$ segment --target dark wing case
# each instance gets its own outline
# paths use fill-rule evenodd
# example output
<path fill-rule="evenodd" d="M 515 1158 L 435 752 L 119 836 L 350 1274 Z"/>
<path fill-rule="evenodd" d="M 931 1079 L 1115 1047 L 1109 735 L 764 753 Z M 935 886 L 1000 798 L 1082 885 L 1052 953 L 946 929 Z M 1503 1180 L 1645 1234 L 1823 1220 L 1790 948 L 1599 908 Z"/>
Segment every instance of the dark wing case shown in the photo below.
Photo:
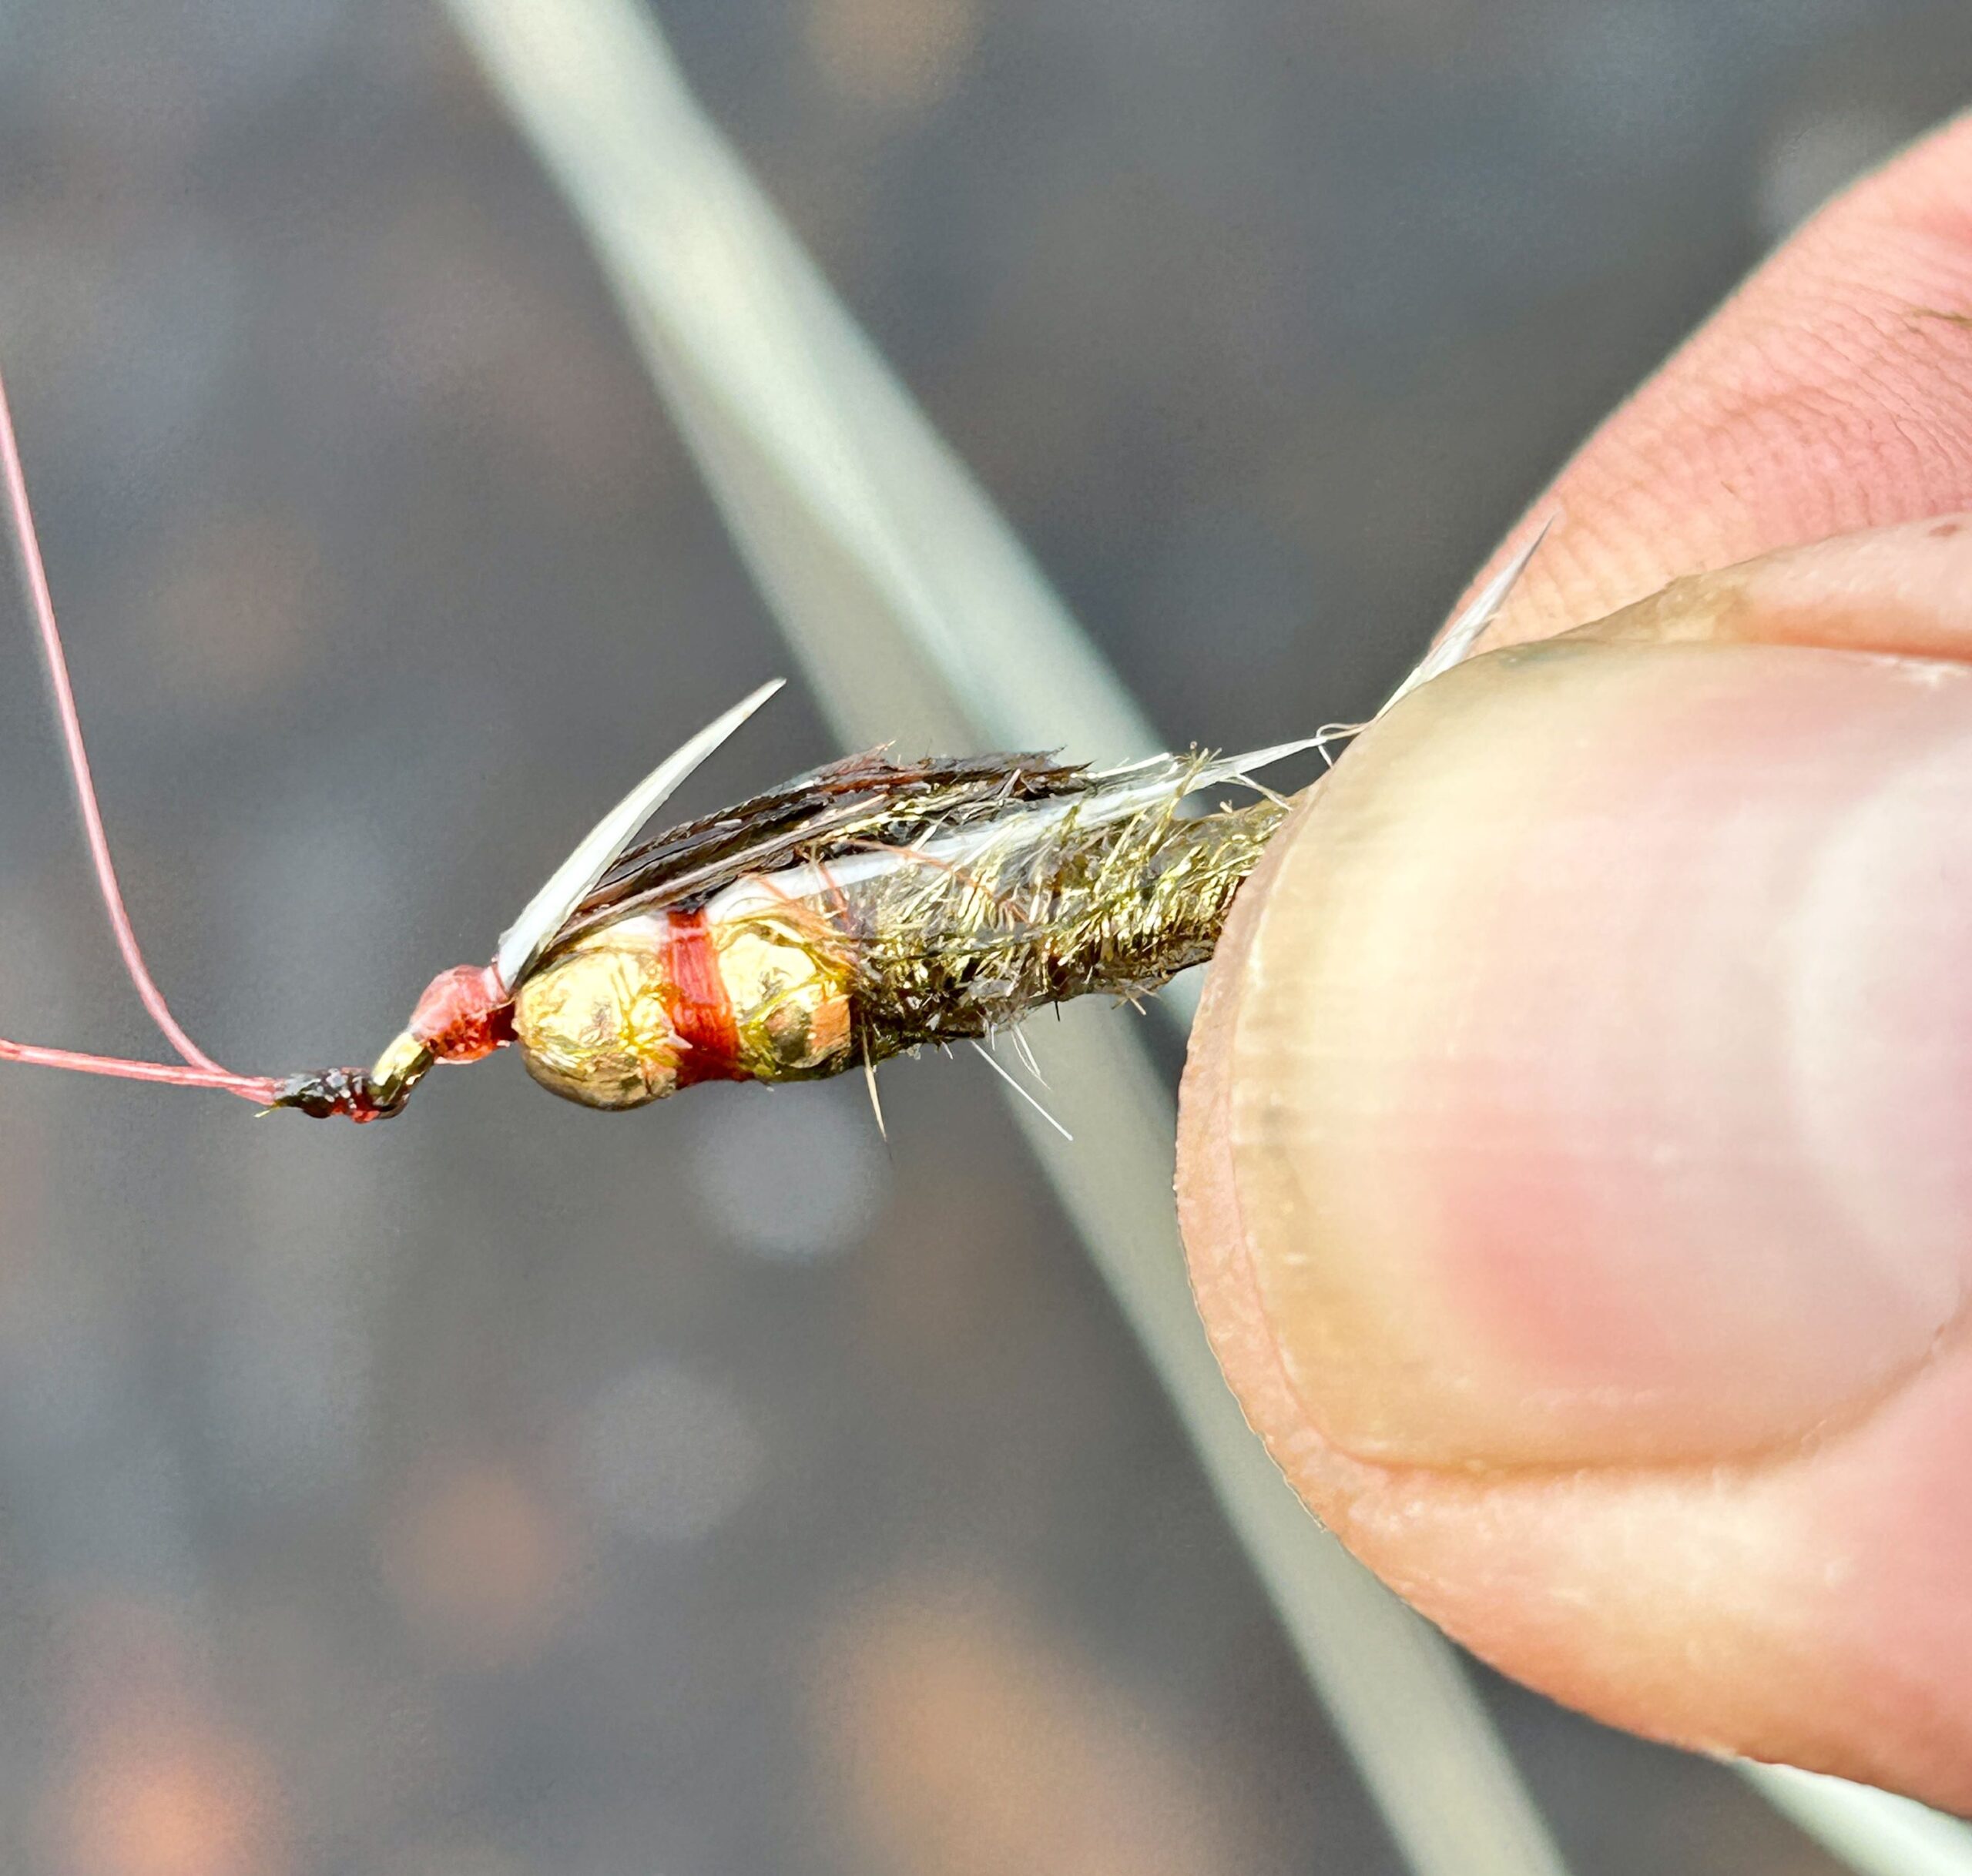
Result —
<path fill-rule="evenodd" d="M 599 927 L 635 912 L 695 908 L 742 876 L 880 846 L 900 846 L 1004 812 L 1017 806 L 1088 792 L 1094 786 L 1083 766 L 1061 765 L 1046 753 L 1004 754 L 895 763 L 880 749 L 830 764 L 729 809 L 672 829 L 625 854 L 575 910 L 542 954 L 543 963 Z"/>

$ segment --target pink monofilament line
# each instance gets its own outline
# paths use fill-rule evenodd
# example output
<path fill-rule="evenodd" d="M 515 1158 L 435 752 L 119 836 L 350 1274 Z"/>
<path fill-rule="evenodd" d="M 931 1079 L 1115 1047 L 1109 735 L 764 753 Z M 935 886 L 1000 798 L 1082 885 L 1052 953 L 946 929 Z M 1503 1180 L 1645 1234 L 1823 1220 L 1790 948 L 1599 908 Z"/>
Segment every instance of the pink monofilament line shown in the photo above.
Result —
<path fill-rule="evenodd" d="M 31 607 L 50 677 L 65 752 L 76 793 L 99 893 L 125 966 L 141 1001 L 163 1034 L 189 1066 L 184 1068 L 0 1041 L 0 1059 L 171 1084 L 216 1087 L 266 1104 L 277 1085 L 270 1080 L 235 1075 L 203 1052 L 178 1023 L 148 970 L 122 898 L 103 824 L 28 494 L 4 380 L 0 377 L 0 478 L 4 480 L 9 517 L 27 577 Z"/>
<path fill-rule="evenodd" d="M 281 1085 L 273 1078 L 240 1076 L 223 1070 L 207 1070 L 190 1067 L 92 1055 L 85 1053 L 19 1044 L 0 1038 L 0 1060 L 135 1080 L 196 1087 L 207 1087 L 231 1093 L 264 1107 L 271 1105 Z"/>

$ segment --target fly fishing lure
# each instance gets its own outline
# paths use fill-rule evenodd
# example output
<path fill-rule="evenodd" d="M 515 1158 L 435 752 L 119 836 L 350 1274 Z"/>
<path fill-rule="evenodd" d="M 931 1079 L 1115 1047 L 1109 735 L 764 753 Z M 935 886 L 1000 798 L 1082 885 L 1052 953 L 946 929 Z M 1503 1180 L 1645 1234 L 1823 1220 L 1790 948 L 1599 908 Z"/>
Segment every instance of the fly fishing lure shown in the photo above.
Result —
<path fill-rule="evenodd" d="M 0 1040 L 0 1060 L 228 1092 L 262 1107 L 366 1122 L 396 1115 L 434 1064 L 473 1063 L 512 1045 L 535 1081 L 594 1109 L 632 1109 L 706 1080 L 799 1082 L 863 1067 L 874 1092 L 876 1063 L 924 1045 L 992 1038 L 1039 1007 L 1094 991 L 1132 1000 L 1212 955 L 1232 900 L 1290 806 L 1253 776 L 1293 753 L 1331 748 L 1361 725 L 1329 725 L 1310 739 L 1229 758 L 1193 752 L 1098 772 L 1033 753 L 894 762 L 883 750 L 845 759 L 636 846 L 638 832 L 679 785 L 780 686 L 766 684 L 676 751 L 604 819 L 542 888 L 501 938 L 491 963 L 441 972 L 375 1065 L 278 1078 L 236 1075 L 200 1051 L 173 1017 L 146 966 L 120 893 L 89 764 L 2 384 L 0 387 L 0 474 L 100 893 L 131 982 L 183 1065 L 102 1057 Z M 1538 537 L 1468 608 L 1384 707 L 1466 655 L 1538 544 Z M 1188 816 L 1190 797 L 1235 784 L 1257 799 Z"/>

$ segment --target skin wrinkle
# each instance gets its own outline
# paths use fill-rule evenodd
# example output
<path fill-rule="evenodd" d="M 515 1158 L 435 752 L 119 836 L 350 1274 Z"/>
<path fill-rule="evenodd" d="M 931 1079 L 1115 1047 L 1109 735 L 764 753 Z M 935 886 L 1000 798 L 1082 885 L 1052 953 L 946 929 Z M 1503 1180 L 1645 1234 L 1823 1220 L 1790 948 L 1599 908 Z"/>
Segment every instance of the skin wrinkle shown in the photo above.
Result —
<path fill-rule="evenodd" d="M 1775 1468 L 1809 1461 L 1820 1451 L 1863 1430 L 1898 1399 L 1912 1382 L 1961 1347 L 1972 1352 L 1972 1312 L 1962 1289 L 1958 1305 L 1923 1348 L 1866 1394 L 1828 1412 L 1803 1429 L 1736 1449 L 1729 1454 L 1632 1462 L 1524 1459 L 1501 1461 L 1474 1457 L 1442 1463 L 1390 1459 L 1355 1453 L 1345 1444 L 1323 1434 L 1328 1449 L 1377 1477 L 1379 1491 L 1426 1481 L 1456 1480 L 1472 1484 L 1563 1482 L 1590 1473 L 1609 1482 L 1711 1481 L 1719 1489 L 1752 1479 Z M 1269 1335 L 1269 1345 L 1284 1384 L 1292 1389 L 1278 1339 Z M 1236 1171 L 1232 1182 L 1236 1211 L 1241 1203 Z"/>
<path fill-rule="evenodd" d="M 1537 560 L 1491 634 L 1494 645 L 1538 635 L 1630 602 L 1680 572 L 1709 571 L 1755 552 L 1972 501 L 1972 478 L 1960 439 L 1972 429 L 1972 357 L 1964 379 L 1937 373 L 1930 347 L 1913 327 L 1926 300 L 1972 303 L 1972 253 L 1909 238 L 1905 224 L 1876 217 L 1862 238 L 1820 239 L 1821 260 L 1792 251 L 1785 293 L 1762 273 L 1730 299 L 1722 317 L 1730 327 L 1729 343 L 1715 326 L 1702 329 L 1588 441 L 1473 584 L 1474 591 L 1558 503 L 1570 523 Z M 1911 378 L 1933 381 L 1921 416 L 1937 448 L 1889 447 L 1882 399 L 1910 404 L 1901 387 Z M 1819 424 L 1775 426 L 1773 416 L 1804 405 L 1823 412 Z M 1578 595 L 1574 620 L 1555 618 L 1551 599 L 1564 591 Z M 1593 468 L 1592 501 L 1572 503 L 1571 486 Z M 1920 286 L 1918 293 L 1856 285 L 1887 276 Z M 1729 494 L 1723 504 L 1702 500 L 1693 474 Z M 1658 541 L 1677 544 L 1681 565 L 1655 558 Z M 1932 321 L 1968 348 L 1972 337 L 1954 323 Z M 1784 497 L 1785 524 L 1759 523 Z M 1749 487 L 1769 491 L 1763 501 L 1749 502 L 1739 491 Z M 1579 550 L 1564 539 L 1578 528 L 1588 540 Z M 1818 240 L 1813 226 L 1799 243 Z"/>
<path fill-rule="evenodd" d="M 1818 1658 L 1816 1597 L 1843 1591 L 1866 1570 L 1866 1533 L 1828 1563 L 1794 1548 L 1791 1586 L 1760 1553 L 1774 1523 L 1798 1523 L 1800 1508 L 1789 1506 L 1786 1468 L 1742 1478 L 1719 1467 L 1691 1486 L 1674 1476 L 1652 1474 L 1622 1496 L 1607 1477 L 1591 1472 L 1523 1489 L 1513 1482 L 1429 1479 L 1424 1491 L 1365 1492 L 1348 1533 L 1387 1576 L 1494 1660 L 1503 1653 L 1476 1613 L 1501 1603 L 1532 1615 L 1533 1627 L 1514 1636 L 1510 1670 L 1567 1689 L 1618 1679 L 1621 1691 L 1595 1703 L 1605 1717 L 1668 1735 L 1685 1745 L 1720 1747 L 1880 1778 L 1890 1765 L 1865 1752 L 1860 1766 L 1849 1727 L 1873 1747 L 1878 1728 L 1913 1756 L 1905 1774 L 1943 1802 L 1971 1803 L 1961 1751 L 1962 1722 L 1941 1697 L 1934 1663 L 1886 1661 L 1865 1688 L 1843 1687 L 1840 1663 Z M 1639 1656 L 1625 1652 L 1634 1634 L 1622 1624 L 1589 1630 L 1586 1657 L 1574 1609 L 1596 1606 L 1571 1593 L 1567 1566 L 1581 1563 L 1578 1546 L 1556 1579 L 1544 1560 L 1501 1565 L 1493 1527 L 1503 1530 L 1510 1559 L 1513 1523 L 1531 1514 L 1565 1539 L 1568 1520 L 1548 1515 L 1576 1501 L 1594 1540 L 1642 1566 L 1643 1580 L 1629 1595 L 1627 1613 L 1648 1644 Z M 1817 1685 L 1820 1697 L 1757 1710 L 1750 1733 L 1742 1717 L 1730 1734 L 1691 1714 L 1682 1685 L 1687 1669 L 1755 1687 Z M 1668 1630 L 1649 1598 L 1674 1583 L 1686 1595 L 1695 1580 L 1705 1613 L 1694 1632 L 1680 1632 L 1675 1596 Z M 1703 1534 L 1695 1546 L 1679 1545 L 1682 1521 L 1695 1509 Z M 1461 1538 L 1452 1569 L 1442 1566 L 1450 1532 Z M 1651 1702 L 1677 1720 L 1652 1724 Z M 1484 1559 L 1474 1573 L 1466 1561 L 1467 1543 Z M 1625 1508 L 1612 1523 L 1611 1502 Z"/>

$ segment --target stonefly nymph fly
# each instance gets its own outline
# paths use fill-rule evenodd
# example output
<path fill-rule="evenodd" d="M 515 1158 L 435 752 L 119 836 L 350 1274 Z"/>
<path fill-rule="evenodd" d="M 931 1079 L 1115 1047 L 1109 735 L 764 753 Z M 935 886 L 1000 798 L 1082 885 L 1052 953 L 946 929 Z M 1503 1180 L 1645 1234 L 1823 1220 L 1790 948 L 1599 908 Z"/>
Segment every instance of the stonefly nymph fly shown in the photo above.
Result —
<path fill-rule="evenodd" d="M 1361 725 L 1329 725 L 1307 739 L 1230 757 L 1194 752 L 1098 772 L 1033 753 L 893 762 L 883 750 L 845 759 L 637 845 L 639 831 L 682 782 L 780 687 L 765 684 L 670 755 L 599 823 L 523 909 L 488 963 L 442 971 L 373 1067 L 270 1078 L 233 1074 L 203 1052 L 177 1022 L 148 970 L 123 901 L 99 807 L 5 391 L 0 383 L 0 477 L 99 892 L 129 977 L 180 1063 L 132 1060 L 0 1040 L 0 1060 L 229 1093 L 260 1107 L 365 1122 L 397 1115 L 432 1066 L 477 1061 L 512 1046 L 536 1082 L 594 1109 L 632 1109 L 706 1080 L 792 1082 L 821 1078 L 931 1044 L 991 1038 L 1040 1007 L 1095 991 L 1132 1000 L 1212 954 L 1231 902 L 1290 806 L 1253 776 L 1289 755 L 1332 747 Z M 1539 537 L 1473 601 L 1383 708 L 1461 660 L 1491 621 Z M 1190 796 L 1243 786 L 1256 799 L 1186 815 Z"/>

